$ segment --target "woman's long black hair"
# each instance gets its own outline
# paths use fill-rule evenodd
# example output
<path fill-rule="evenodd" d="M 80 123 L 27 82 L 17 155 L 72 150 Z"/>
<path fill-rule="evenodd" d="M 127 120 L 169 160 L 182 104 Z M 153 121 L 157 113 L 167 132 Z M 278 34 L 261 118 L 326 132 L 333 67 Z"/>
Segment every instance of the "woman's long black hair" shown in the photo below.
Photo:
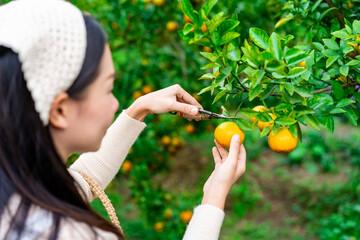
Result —
<path fill-rule="evenodd" d="M 93 211 L 81 196 L 75 186 L 75 181 L 68 172 L 54 146 L 48 127 L 44 127 L 35 109 L 33 100 L 26 86 L 18 55 L 8 48 L 0 46 L 0 222 L 10 204 L 9 200 L 15 194 L 19 195 L 21 199 L 18 209 L 12 218 L 5 239 L 11 236 L 19 239 L 23 236 L 30 234 L 24 226 L 32 203 L 52 212 L 53 225 L 49 239 L 56 239 L 60 230 L 60 221 L 66 217 L 88 224 L 96 239 L 95 227 L 115 233 L 119 239 L 123 239 L 122 234 L 112 225 Z M 80 98 L 83 91 L 97 76 L 100 61 L 105 48 L 106 40 L 105 33 L 97 22 L 89 16 L 83 15 L 85 20 L 87 35 L 87 46 L 85 60 L 81 71 L 74 83 L 67 92 L 71 98 Z"/>

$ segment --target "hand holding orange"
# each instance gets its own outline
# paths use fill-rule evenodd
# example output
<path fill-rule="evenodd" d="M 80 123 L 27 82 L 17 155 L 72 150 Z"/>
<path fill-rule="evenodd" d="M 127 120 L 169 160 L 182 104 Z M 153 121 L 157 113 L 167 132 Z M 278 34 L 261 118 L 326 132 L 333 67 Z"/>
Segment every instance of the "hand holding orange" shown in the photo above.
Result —
<path fill-rule="evenodd" d="M 236 123 L 232 122 L 223 122 L 216 128 L 214 133 L 215 139 L 221 146 L 229 148 L 230 146 L 231 139 L 233 135 L 238 134 L 240 137 L 240 145 L 244 142 L 245 136 L 245 134 L 243 130 L 238 127 Z"/>

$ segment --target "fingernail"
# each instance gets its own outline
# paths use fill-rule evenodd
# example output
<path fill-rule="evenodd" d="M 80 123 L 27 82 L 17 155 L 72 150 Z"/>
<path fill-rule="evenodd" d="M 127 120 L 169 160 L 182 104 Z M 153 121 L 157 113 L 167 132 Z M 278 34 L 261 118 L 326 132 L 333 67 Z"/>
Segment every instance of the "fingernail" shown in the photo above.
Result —
<path fill-rule="evenodd" d="M 233 137 L 233 141 L 238 142 L 240 142 L 240 136 L 237 134 L 236 133 Z"/>
<path fill-rule="evenodd" d="M 191 110 L 191 114 L 194 115 L 197 113 L 198 109 L 196 108 L 192 108 Z"/>

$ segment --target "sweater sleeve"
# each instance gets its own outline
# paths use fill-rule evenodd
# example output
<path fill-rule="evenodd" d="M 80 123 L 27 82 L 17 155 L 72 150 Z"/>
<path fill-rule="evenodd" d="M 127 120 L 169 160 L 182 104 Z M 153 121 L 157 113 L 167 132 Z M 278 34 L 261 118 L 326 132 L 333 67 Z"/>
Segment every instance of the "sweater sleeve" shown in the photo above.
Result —
<path fill-rule="evenodd" d="M 74 164 L 72 164 L 68 170 L 78 184 L 86 195 L 85 197 L 89 202 L 93 200 L 92 193 L 90 187 L 78 172 L 82 172 L 88 176 L 103 189 L 110 183 L 118 171 L 129 151 L 141 132 L 146 126 L 146 124 L 128 116 L 124 110 L 109 128 L 106 133 L 102 141 L 101 146 L 97 152 L 83 153 Z"/>
<path fill-rule="evenodd" d="M 208 205 L 204 204 L 205 205 L 200 205 L 195 208 L 193 216 L 186 230 L 183 240 L 217 240 L 219 237 L 220 231 L 225 214 L 224 211 L 219 208 L 212 205 Z"/>

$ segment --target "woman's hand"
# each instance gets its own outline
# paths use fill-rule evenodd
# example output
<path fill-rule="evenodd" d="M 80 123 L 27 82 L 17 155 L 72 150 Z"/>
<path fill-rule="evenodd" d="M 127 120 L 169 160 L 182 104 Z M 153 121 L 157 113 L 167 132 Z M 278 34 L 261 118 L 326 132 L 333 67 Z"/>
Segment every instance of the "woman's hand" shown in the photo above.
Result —
<path fill-rule="evenodd" d="M 149 114 L 159 114 L 166 113 L 170 111 L 174 111 L 192 115 L 198 114 L 198 109 L 203 107 L 187 92 L 177 84 L 145 95 L 139 98 L 126 110 L 127 114 L 131 117 L 142 121 Z"/>
<path fill-rule="evenodd" d="M 246 153 L 245 149 L 243 145 L 239 146 L 239 135 L 235 134 L 232 138 L 230 146 L 229 152 L 223 147 L 215 141 L 217 148 L 213 147 L 212 151 L 214 159 L 215 164 L 215 168 L 211 175 L 206 182 L 203 189 L 204 193 L 202 204 L 209 204 L 214 205 L 222 209 L 224 209 L 226 198 L 233 184 L 242 176 L 245 171 L 246 167 Z"/>

